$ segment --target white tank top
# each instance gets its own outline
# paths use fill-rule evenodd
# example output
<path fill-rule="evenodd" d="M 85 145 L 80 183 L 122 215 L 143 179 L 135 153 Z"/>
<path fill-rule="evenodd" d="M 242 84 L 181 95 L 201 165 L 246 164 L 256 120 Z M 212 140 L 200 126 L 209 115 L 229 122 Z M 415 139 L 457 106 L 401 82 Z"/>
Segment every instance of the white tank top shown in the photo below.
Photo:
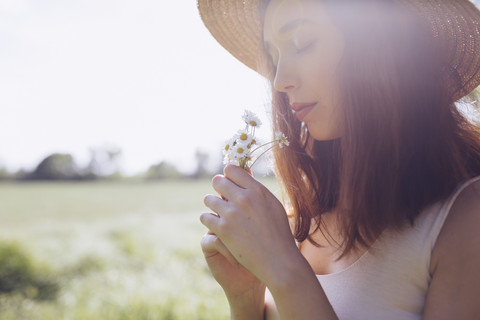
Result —
<path fill-rule="evenodd" d="M 385 319 L 392 320 L 421 319 L 428 289 L 432 278 L 429 271 L 431 256 L 435 243 L 445 220 L 454 202 L 462 190 L 469 185 L 480 179 L 476 177 L 463 184 L 446 200 L 426 208 L 415 221 L 414 226 L 406 228 L 400 232 L 384 232 L 371 247 L 359 259 L 346 269 L 335 273 L 317 276 L 339 319 L 355 320 Z"/>

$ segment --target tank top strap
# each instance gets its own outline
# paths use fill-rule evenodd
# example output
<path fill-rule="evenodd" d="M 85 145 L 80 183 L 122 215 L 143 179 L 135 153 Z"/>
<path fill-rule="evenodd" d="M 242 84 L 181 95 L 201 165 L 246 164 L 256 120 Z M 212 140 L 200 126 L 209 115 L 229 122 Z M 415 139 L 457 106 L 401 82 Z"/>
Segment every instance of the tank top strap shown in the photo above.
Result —
<path fill-rule="evenodd" d="M 480 176 L 477 176 L 459 185 L 449 198 L 444 201 L 436 217 L 432 227 L 430 235 L 433 241 L 431 242 L 435 243 L 438 237 L 446 219 L 453 205 L 463 190 L 474 183 L 480 180 Z"/>

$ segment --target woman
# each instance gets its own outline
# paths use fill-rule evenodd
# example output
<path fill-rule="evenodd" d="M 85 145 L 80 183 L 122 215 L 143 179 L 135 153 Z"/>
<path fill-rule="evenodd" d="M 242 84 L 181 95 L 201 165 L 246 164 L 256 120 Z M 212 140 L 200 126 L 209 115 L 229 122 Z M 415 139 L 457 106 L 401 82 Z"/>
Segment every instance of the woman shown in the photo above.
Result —
<path fill-rule="evenodd" d="M 277 176 L 285 192 L 285 207 L 261 184 L 239 167 L 227 165 L 223 175 L 215 176 L 211 183 L 220 196 L 207 195 L 203 201 L 212 212 L 202 214 L 200 220 L 210 231 L 202 238 L 202 248 L 212 274 L 224 290 L 234 319 L 474 319 L 480 316 L 480 232 L 480 129 L 458 111 L 454 103 L 468 94 L 480 83 L 480 12 L 466 0 L 273 0 L 267 1 L 199 0 L 198 5 L 203 20 L 215 38 L 238 59 L 270 80 L 272 87 L 273 129 L 283 131 L 290 139 L 290 147 L 275 150 Z"/>

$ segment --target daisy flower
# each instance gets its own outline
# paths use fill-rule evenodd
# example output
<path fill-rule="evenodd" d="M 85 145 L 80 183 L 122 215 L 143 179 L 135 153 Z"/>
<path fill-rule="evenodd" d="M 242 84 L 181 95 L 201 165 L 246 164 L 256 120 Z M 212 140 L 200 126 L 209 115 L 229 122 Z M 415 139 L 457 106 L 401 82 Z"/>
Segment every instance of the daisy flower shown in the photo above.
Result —
<path fill-rule="evenodd" d="M 237 161 L 234 159 L 233 154 L 233 149 L 229 149 L 226 153 L 225 151 L 223 162 L 224 165 L 233 164 L 237 164 Z"/>
<path fill-rule="evenodd" d="M 259 128 L 262 124 L 261 120 L 252 112 L 247 110 L 245 110 L 244 114 L 242 117 L 242 118 L 248 126 L 254 127 L 255 128 Z"/>
<path fill-rule="evenodd" d="M 236 144 L 232 149 L 231 158 L 235 159 L 240 167 L 245 168 L 251 159 L 249 146 L 247 144 L 243 144 L 239 143 L 241 144 Z"/>
<path fill-rule="evenodd" d="M 227 141 L 226 141 L 224 145 L 224 149 L 222 150 L 225 157 L 231 150 L 231 149 L 234 145 L 236 143 L 234 138 L 232 138 Z"/>
<path fill-rule="evenodd" d="M 237 132 L 232 138 L 225 143 L 223 151 L 224 157 L 224 164 L 236 164 L 243 168 L 249 167 L 251 168 L 262 155 L 272 149 L 276 144 L 280 147 L 288 146 L 289 142 L 286 136 L 280 132 L 276 132 L 275 135 L 274 140 L 258 146 L 258 142 L 255 137 L 255 129 L 259 127 L 262 123 L 258 117 L 253 113 L 246 110 L 242 118 L 246 124 L 246 128 Z M 248 163 L 254 159 L 251 158 L 256 151 L 261 152 L 252 163 L 250 166 Z"/>
<path fill-rule="evenodd" d="M 275 134 L 275 142 L 276 140 L 280 148 L 282 148 L 284 146 L 289 146 L 289 142 L 287 138 L 284 133 L 280 132 L 281 131 L 276 131 Z"/>
<path fill-rule="evenodd" d="M 248 145 L 244 144 L 237 144 L 232 148 L 232 152 L 231 155 L 232 155 L 234 159 L 240 160 L 248 157 L 249 151 Z"/>
<path fill-rule="evenodd" d="M 248 127 L 247 129 L 241 130 L 239 130 L 235 136 L 236 142 L 248 145 L 252 143 L 254 144 L 254 135 L 249 132 Z"/>

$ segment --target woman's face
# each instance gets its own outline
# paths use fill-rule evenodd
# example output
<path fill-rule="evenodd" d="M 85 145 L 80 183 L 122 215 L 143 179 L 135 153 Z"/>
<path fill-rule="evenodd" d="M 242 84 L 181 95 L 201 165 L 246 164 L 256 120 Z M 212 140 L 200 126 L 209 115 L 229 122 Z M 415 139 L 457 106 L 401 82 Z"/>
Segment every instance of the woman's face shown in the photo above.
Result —
<path fill-rule="evenodd" d="M 266 49 L 272 59 L 276 71 L 274 81 L 274 89 L 287 94 L 291 108 L 299 120 L 305 123 L 311 136 L 317 140 L 329 140 L 341 137 L 343 132 L 343 111 L 338 102 L 339 92 L 336 77 L 336 70 L 344 49 L 344 41 L 339 31 L 333 24 L 329 17 L 324 4 L 317 0 L 271 0 L 266 11 L 264 29 L 264 39 Z"/>

